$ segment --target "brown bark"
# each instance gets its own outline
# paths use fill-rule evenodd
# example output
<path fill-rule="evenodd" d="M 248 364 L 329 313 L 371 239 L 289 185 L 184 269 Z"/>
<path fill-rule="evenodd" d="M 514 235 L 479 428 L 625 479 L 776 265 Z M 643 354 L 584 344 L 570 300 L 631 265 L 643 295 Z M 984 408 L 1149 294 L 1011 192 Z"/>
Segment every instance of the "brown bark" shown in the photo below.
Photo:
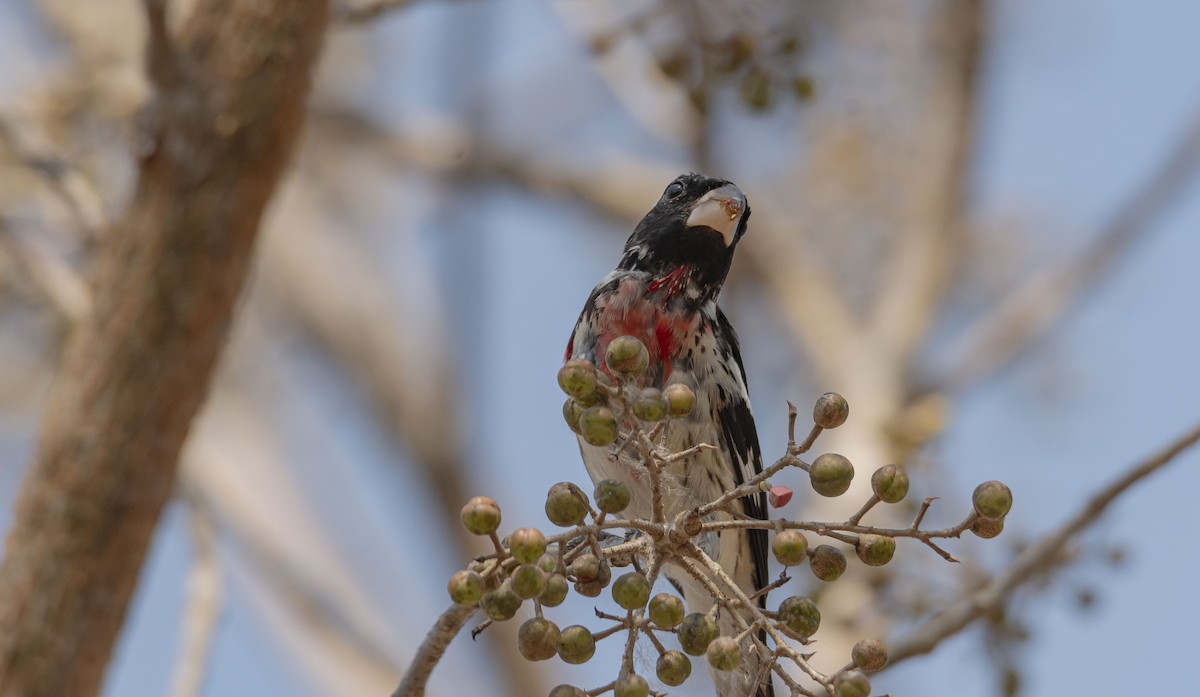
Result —
<path fill-rule="evenodd" d="M 149 70 L 159 91 L 144 132 L 138 184 L 127 210 L 107 236 L 97 264 L 93 312 L 82 322 L 69 344 L 45 414 L 38 452 L 21 491 L 0 574 L 0 697 L 95 695 L 98 691 L 159 515 L 170 495 L 182 442 L 204 397 L 246 275 L 262 211 L 275 188 L 301 126 L 305 99 L 328 13 L 327 0 L 200 0 L 175 41 L 167 37 L 163 0 L 148 0 L 150 24 Z"/>

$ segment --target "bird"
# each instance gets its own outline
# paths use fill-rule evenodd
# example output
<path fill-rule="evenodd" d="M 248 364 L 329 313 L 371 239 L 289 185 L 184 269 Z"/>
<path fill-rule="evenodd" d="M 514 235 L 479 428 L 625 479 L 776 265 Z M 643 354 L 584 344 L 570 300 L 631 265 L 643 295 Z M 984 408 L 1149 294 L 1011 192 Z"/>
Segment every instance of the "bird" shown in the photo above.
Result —
<path fill-rule="evenodd" d="M 750 402 L 738 336 L 717 301 L 751 214 L 747 199 L 735 183 L 690 172 L 674 179 L 629 236 L 618 264 L 590 293 L 568 342 L 564 360 L 586 359 L 606 374 L 605 353 L 609 342 L 620 336 L 635 336 L 648 348 L 649 362 L 637 385 L 660 388 L 676 383 L 686 384 L 695 394 L 695 407 L 690 416 L 670 423 L 665 432 L 667 449 L 676 453 L 703 443 L 713 445 L 671 465 L 665 473 L 662 488 L 666 520 L 715 499 L 762 471 L 762 455 Z M 704 533 L 697 542 L 749 596 L 767 585 L 767 530 L 738 530 Z M 592 446 L 580 437 L 583 461 L 593 483 L 612 478 L 627 484 L 632 494 L 625 518 L 651 518 L 653 501 L 635 448 L 623 448 L 614 459 L 613 448 Z M 712 671 L 718 697 L 774 697 L 769 675 L 759 684 L 762 661 L 756 653 L 744 652 L 741 668 L 727 672 Z M 700 583 L 682 568 L 668 563 L 662 572 L 682 594 L 690 612 L 708 612 L 716 602 Z M 767 496 L 762 492 L 734 500 L 730 508 L 750 518 L 767 519 Z M 727 613 L 717 615 L 722 634 L 737 635 L 733 618 Z M 709 519 L 729 519 L 731 514 L 717 511 Z"/>

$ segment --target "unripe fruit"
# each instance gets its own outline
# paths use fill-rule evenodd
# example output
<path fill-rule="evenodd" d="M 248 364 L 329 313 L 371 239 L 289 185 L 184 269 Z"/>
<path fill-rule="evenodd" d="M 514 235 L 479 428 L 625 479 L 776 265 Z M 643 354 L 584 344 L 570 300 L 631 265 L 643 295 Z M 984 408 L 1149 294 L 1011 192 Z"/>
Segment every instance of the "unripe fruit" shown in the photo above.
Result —
<path fill-rule="evenodd" d="M 600 578 L 601 570 L 601 562 L 596 556 L 590 553 L 584 553 L 575 559 L 571 565 L 570 572 L 575 576 L 577 581 L 584 582 L 596 581 Z"/>
<path fill-rule="evenodd" d="M 894 555 L 896 544 L 894 539 L 886 536 L 871 534 L 863 534 L 859 538 L 856 548 L 857 555 L 863 563 L 869 566 L 881 566 L 887 564 Z"/>
<path fill-rule="evenodd" d="M 816 457 L 809 470 L 811 487 L 820 495 L 828 497 L 836 497 L 846 492 L 852 482 L 854 474 L 853 466 L 848 459 L 841 455 L 831 453 L 827 453 Z"/>
<path fill-rule="evenodd" d="M 664 629 L 670 629 L 679 625 L 683 620 L 685 612 L 683 601 L 679 597 L 666 593 L 659 593 L 652 598 L 649 603 L 649 615 L 652 622 L 657 626 Z"/>
<path fill-rule="evenodd" d="M 631 336 L 622 336 L 614 339 L 608 344 L 605 354 L 606 365 L 613 374 L 629 377 L 636 377 L 646 370 L 649 360 L 649 354 L 644 344 L 636 338 Z"/>
<path fill-rule="evenodd" d="M 649 686 L 647 681 L 639 675 L 631 673 L 618 680 L 614 688 L 614 697 L 648 697 L 649 693 Z"/>
<path fill-rule="evenodd" d="M 706 650 L 707 662 L 715 669 L 721 671 L 730 671 L 741 665 L 742 659 L 740 647 L 733 637 L 727 636 L 720 636 L 710 643 Z"/>
<path fill-rule="evenodd" d="M 1004 526 L 1004 518 L 993 519 L 978 517 L 972 524 L 970 528 L 971 532 L 982 539 L 991 539 L 998 536 L 1003 530 Z"/>
<path fill-rule="evenodd" d="M 822 395 L 815 404 L 813 414 L 814 423 L 824 429 L 832 429 L 841 425 L 847 420 L 849 411 L 848 402 L 839 394 L 830 392 Z"/>
<path fill-rule="evenodd" d="M 909 488 L 909 478 L 903 469 L 896 465 L 887 465 L 878 469 L 872 474 L 871 483 L 873 493 L 883 502 L 893 504 L 902 501 L 907 495 Z"/>
<path fill-rule="evenodd" d="M 581 689 L 571 685 L 565 684 L 560 684 L 552 689 L 547 697 L 588 697 L 586 693 Z"/>
<path fill-rule="evenodd" d="M 672 650 L 661 655 L 657 661 L 656 672 L 658 679 L 666 685 L 675 687 L 683 684 L 690 676 L 692 668 L 690 660 L 682 653 L 678 651 Z"/>
<path fill-rule="evenodd" d="M 562 411 L 564 420 L 572 431 L 578 434 L 580 433 L 579 423 L 579 419 L 585 407 L 574 399 L 568 398 L 563 405 Z"/>
<path fill-rule="evenodd" d="M 563 391 L 572 398 L 582 399 L 588 397 L 595 391 L 597 382 L 597 372 L 595 366 L 589 361 L 582 359 L 573 359 L 566 362 L 560 369 L 557 375 L 558 383 Z"/>
<path fill-rule="evenodd" d="M 519 629 L 518 636 L 518 648 L 523 657 L 531 661 L 537 661 L 546 660 L 554 656 L 558 652 L 561 640 L 561 634 L 557 625 L 551 621 L 541 618 L 533 618 L 523 623 Z"/>
<path fill-rule="evenodd" d="M 601 596 L 604 586 L 597 580 L 584 582 L 576 582 L 574 585 L 575 592 L 585 597 L 593 598 Z"/>
<path fill-rule="evenodd" d="M 497 502 L 488 497 L 476 496 L 469 500 L 467 504 L 461 509 L 461 517 L 464 527 L 474 535 L 487 535 L 498 529 L 501 521 L 501 512 Z"/>
<path fill-rule="evenodd" d="M 605 479 L 597 484 L 594 493 L 594 498 L 597 506 L 600 510 L 610 514 L 616 514 L 621 512 L 629 505 L 631 494 L 629 487 L 625 483 L 612 479 Z"/>
<path fill-rule="evenodd" d="M 703 656 L 709 644 L 719 636 L 719 629 L 715 620 L 703 613 L 693 613 L 686 616 L 678 629 L 678 639 L 684 652 L 693 656 Z"/>
<path fill-rule="evenodd" d="M 547 552 L 540 557 L 536 563 L 536 565 L 548 574 L 554 573 L 558 571 L 558 557 L 556 553 Z"/>
<path fill-rule="evenodd" d="M 563 482 L 553 485 L 548 492 L 545 507 L 545 513 L 548 519 L 554 524 L 561 527 L 570 527 L 583 522 L 587 515 L 588 509 L 586 497 L 578 487 L 570 483 Z"/>
<path fill-rule="evenodd" d="M 634 610 L 644 607 L 649 599 L 651 587 L 647 579 L 643 574 L 636 572 L 631 572 L 620 577 L 613 583 L 611 592 L 615 602 L 626 610 Z"/>
<path fill-rule="evenodd" d="M 546 590 L 548 581 L 546 573 L 536 566 L 531 564 L 525 564 L 518 567 L 511 575 L 511 586 L 514 593 L 522 599 L 530 599 L 538 597 Z"/>
<path fill-rule="evenodd" d="M 857 642 L 852 649 L 852 660 L 858 668 L 868 671 L 877 671 L 885 667 L 888 661 L 887 648 L 883 642 L 872 639 L 865 639 Z"/>
<path fill-rule="evenodd" d="M 871 689 L 870 681 L 862 671 L 855 669 L 837 674 L 834 679 L 834 689 L 836 697 L 869 697 Z"/>
<path fill-rule="evenodd" d="M 511 619 L 519 609 L 523 600 L 513 591 L 509 582 L 505 581 L 498 589 L 486 592 L 479 601 L 480 606 L 491 620 L 504 621 Z"/>
<path fill-rule="evenodd" d="M 664 387 L 663 394 L 667 401 L 669 417 L 675 419 L 685 417 L 691 414 L 695 407 L 696 398 L 693 389 L 681 383 L 675 383 Z"/>
<path fill-rule="evenodd" d="M 807 538 L 798 530 L 783 530 L 777 534 L 772 542 L 772 551 L 776 559 L 784 566 L 797 566 L 807 558 L 808 544 Z"/>
<path fill-rule="evenodd" d="M 545 552 L 547 544 L 543 533 L 534 528 L 520 528 L 512 533 L 509 537 L 510 552 L 521 564 L 535 564 Z"/>
<path fill-rule="evenodd" d="M 547 580 L 546 588 L 538 598 L 539 602 L 544 606 L 549 607 L 555 607 L 561 604 L 569 593 L 569 584 L 566 578 L 560 574 L 555 573 L 549 576 Z"/>
<path fill-rule="evenodd" d="M 613 412 L 607 406 L 593 406 L 584 410 L 579 417 L 579 432 L 585 441 L 591 445 L 602 447 L 610 445 L 616 440 L 618 433 L 617 423 Z"/>
<path fill-rule="evenodd" d="M 561 631 L 560 645 L 558 653 L 561 659 L 568 664 L 581 664 L 589 660 L 595 653 L 595 640 L 593 634 L 586 627 L 579 625 L 571 625 Z"/>
<path fill-rule="evenodd" d="M 845 555 L 837 548 L 827 545 L 820 545 L 813 550 L 813 554 L 810 559 L 810 568 L 815 576 L 822 581 L 830 582 L 835 581 L 843 574 L 847 567 L 847 561 Z"/>
<path fill-rule="evenodd" d="M 993 480 L 980 484 L 975 490 L 972 498 L 975 511 L 982 517 L 990 519 L 1001 519 L 1010 511 L 1012 504 L 1012 493 L 1008 486 L 998 481 Z"/>
<path fill-rule="evenodd" d="M 800 596 L 792 596 L 784 600 L 780 605 L 778 611 L 778 619 L 783 623 L 793 632 L 806 639 L 818 630 L 821 618 L 820 610 L 811 599 Z"/>
<path fill-rule="evenodd" d="M 667 401 L 661 390 L 649 387 L 637 392 L 631 405 L 632 412 L 639 420 L 650 422 L 657 422 L 666 418 L 668 411 Z"/>
<path fill-rule="evenodd" d="M 485 581 L 479 573 L 471 570 L 460 570 L 451 576 L 447 586 L 448 592 L 453 602 L 460 605 L 469 606 L 476 604 L 485 592 Z"/>

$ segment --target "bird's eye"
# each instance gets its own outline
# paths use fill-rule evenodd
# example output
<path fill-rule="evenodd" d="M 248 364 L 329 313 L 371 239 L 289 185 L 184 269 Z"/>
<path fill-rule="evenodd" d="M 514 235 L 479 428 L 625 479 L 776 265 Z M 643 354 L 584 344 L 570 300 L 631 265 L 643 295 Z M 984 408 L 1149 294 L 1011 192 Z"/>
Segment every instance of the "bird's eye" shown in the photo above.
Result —
<path fill-rule="evenodd" d="M 667 188 L 665 192 L 665 197 L 670 200 L 676 199 L 684 193 L 685 189 L 684 185 L 679 182 L 672 182 Z"/>

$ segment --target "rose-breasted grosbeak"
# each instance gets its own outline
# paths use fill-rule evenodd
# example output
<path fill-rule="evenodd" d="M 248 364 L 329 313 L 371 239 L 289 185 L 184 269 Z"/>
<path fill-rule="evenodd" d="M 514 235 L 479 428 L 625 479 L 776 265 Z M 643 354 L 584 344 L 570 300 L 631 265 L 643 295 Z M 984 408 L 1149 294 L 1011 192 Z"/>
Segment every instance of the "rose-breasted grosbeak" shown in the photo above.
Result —
<path fill-rule="evenodd" d="M 666 519 L 714 499 L 761 471 L 761 452 L 747 390 L 737 335 L 716 301 L 730 267 L 736 245 L 746 231 L 750 211 L 744 194 L 731 182 L 689 173 L 674 180 L 628 238 L 620 264 L 591 292 L 569 342 L 565 358 L 589 360 L 606 373 L 605 352 L 613 338 L 630 334 L 645 343 L 651 359 L 638 384 L 661 388 L 674 383 L 685 383 L 696 393 L 695 409 L 689 417 L 671 423 L 666 431 L 667 447 L 674 453 L 705 442 L 718 448 L 703 450 L 670 466 L 662 488 Z M 764 530 L 731 530 L 702 537 L 698 543 L 748 595 L 767 585 L 767 536 Z M 586 468 L 594 482 L 610 478 L 628 483 L 633 499 L 623 515 L 650 519 L 653 506 L 644 468 L 632 447 L 612 459 L 612 449 L 590 445 L 579 439 Z M 762 663 L 752 654 L 736 672 L 713 672 L 719 697 L 772 697 L 771 684 L 754 685 Z M 715 601 L 686 571 L 670 565 L 663 572 L 680 589 L 691 611 L 708 611 Z M 740 498 L 730 506 L 753 518 L 766 518 L 766 502 L 764 494 Z M 723 634 L 735 634 L 733 620 L 726 612 L 720 621 Z M 722 511 L 711 518 L 730 518 Z"/>

